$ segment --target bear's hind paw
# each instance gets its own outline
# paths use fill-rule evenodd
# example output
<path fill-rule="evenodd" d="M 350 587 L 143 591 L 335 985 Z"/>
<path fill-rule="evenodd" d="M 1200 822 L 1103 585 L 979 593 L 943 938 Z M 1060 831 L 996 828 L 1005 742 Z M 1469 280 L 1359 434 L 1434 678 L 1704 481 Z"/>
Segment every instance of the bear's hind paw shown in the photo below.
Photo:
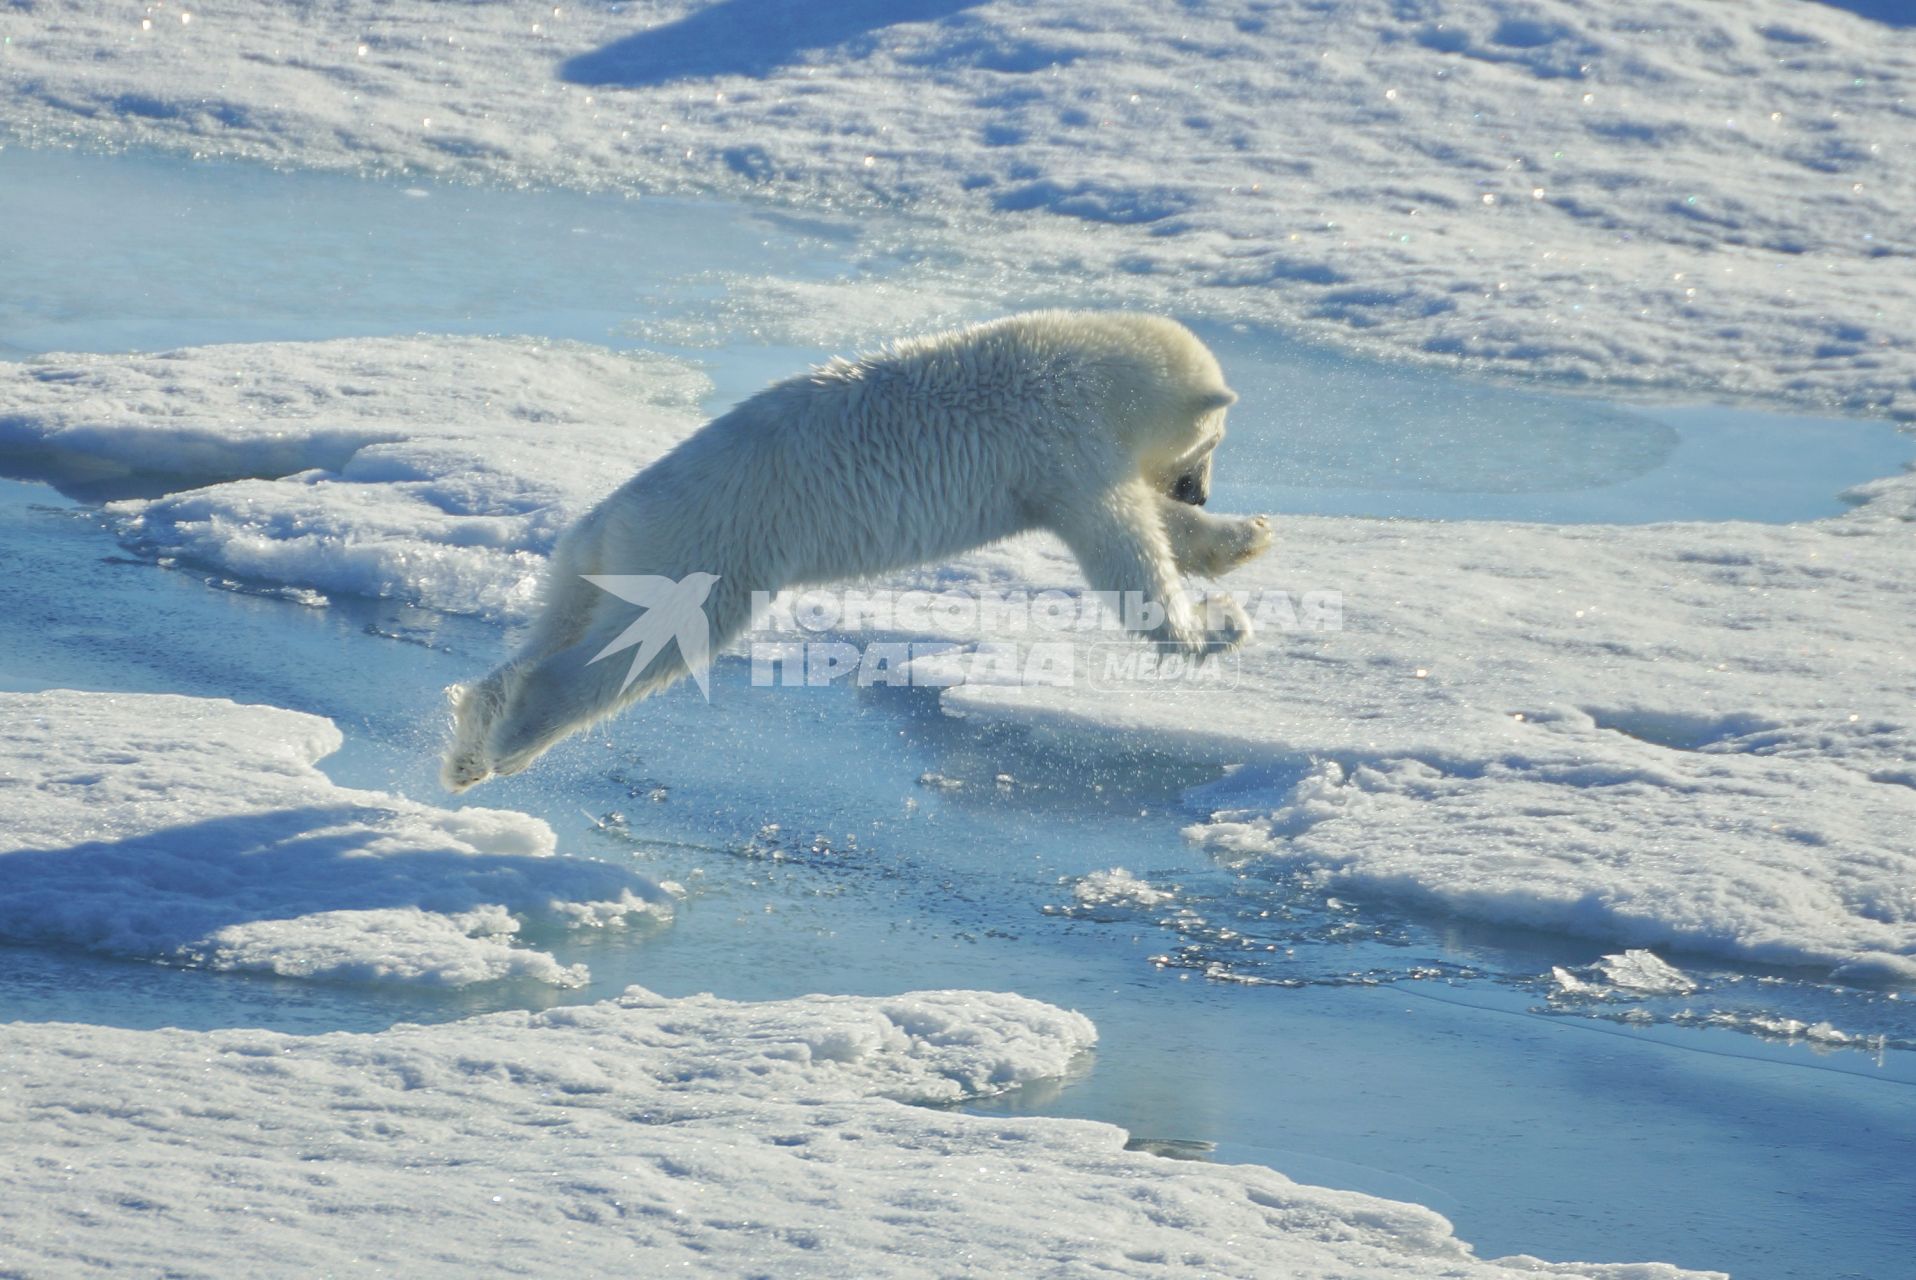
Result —
<path fill-rule="evenodd" d="M 456 751 L 448 754 L 442 765 L 441 781 L 446 790 L 455 793 L 462 792 L 492 776 L 492 771 L 480 753 L 472 751 Z"/>

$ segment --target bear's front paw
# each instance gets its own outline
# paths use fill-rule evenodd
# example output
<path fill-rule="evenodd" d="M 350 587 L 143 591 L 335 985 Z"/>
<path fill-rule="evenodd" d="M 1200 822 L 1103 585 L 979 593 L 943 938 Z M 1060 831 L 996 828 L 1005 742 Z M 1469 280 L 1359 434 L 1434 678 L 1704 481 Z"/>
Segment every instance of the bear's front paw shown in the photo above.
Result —
<path fill-rule="evenodd" d="M 1218 593 L 1206 599 L 1205 610 L 1207 653 L 1230 652 L 1249 642 L 1254 634 L 1249 616 L 1230 594 Z"/>
<path fill-rule="evenodd" d="M 1268 516 L 1259 515 L 1236 522 L 1233 532 L 1234 536 L 1227 547 L 1227 560 L 1223 569 L 1234 568 L 1261 555 L 1270 548 L 1274 536 Z"/>
<path fill-rule="evenodd" d="M 1221 519 L 1208 523 L 1196 544 L 1185 555 L 1183 563 L 1187 570 L 1209 578 L 1219 577 L 1269 550 L 1274 535 L 1267 516 L 1250 517 Z"/>
<path fill-rule="evenodd" d="M 1200 658 L 1233 651 L 1248 643 L 1254 634 L 1249 617 L 1235 599 L 1227 593 L 1215 592 L 1207 595 L 1199 605 L 1197 622 L 1202 626 L 1183 635 L 1176 643 L 1176 648 L 1189 655 Z"/>

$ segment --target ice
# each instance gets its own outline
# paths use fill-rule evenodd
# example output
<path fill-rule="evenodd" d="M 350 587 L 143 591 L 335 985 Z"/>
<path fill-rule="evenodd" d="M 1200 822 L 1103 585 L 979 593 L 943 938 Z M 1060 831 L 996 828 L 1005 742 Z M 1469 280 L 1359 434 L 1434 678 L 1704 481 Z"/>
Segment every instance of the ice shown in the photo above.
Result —
<path fill-rule="evenodd" d="M 1342 593 L 1341 630 L 1270 632 L 1243 654 L 1231 689 L 1169 696 L 1100 687 L 1084 668 L 1073 688 L 959 686 L 944 695 L 953 710 L 1082 733 L 1135 733 L 1244 770 L 1192 797 L 1210 815 L 1189 834 L 1223 856 L 1294 866 L 1331 890 L 1355 888 L 1487 921 L 1825 971 L 1861 982 L 1916 982 L 1916 921 L 1907 886 L 1916 878 L 1916 791 L 1897 780 L 1916 744 L 1895 612 L 1909 552 L 1900 513 L 1912 478 L 1883 483 L 1849 517 L 1785 527 L 1730 524 L 1591 529 L 1467 522 L 1403 525 L 1324 519 L 1279 520 L 1276 552 L 1228 580 L 1239 597 L 1324 588 Z M 1069 564 L 1035 547 L 1024 574 L 1035 587 L 1073 582 Z"/>
<path fill-rule="evenodd" d="M 1092 912 L 1117 910 L 1156 909 L 1176 900 L 1176 890 L 1157 887 L 1120 866 L 1106 871 L 1095 871 L 1081 878 L 1072 887 L 1072 895 L 1078 907 Z"/>
<path fill-rule="evenodd" d="M 555 856 L 555 836 L 545 823 L 517 812 L 470 807 L 450 812 L 384 793 L 337 787 L 313 765 L 341 745 L 338 730 L 326 719 L 280 709 L 168 695 L 60 693 L 0 694 L 0 797 L 8 818 L 0 840 L 0 940 L 69 946 L 164 963 L 341 981 L 422 983 L 445 987 L 515 979 L 562 987 L 584 985 L 587 969 L 516 941 L 519 924 L 607 926 L 672 915 L 671 896 L 644 877 L 609 863 Z"/>
<path fill-rule="evenodd" d="M 1127 1150 L 1121 1129 L 1082 1121 L 984 1118 L 903 1105 L 989 1095 L 1062 1073 L 1095 1039 L 1085 1018 L 1017 996 L 956 992 L 739 1004 L 706 996 L 667 1000 L 635 987 L 618 1001 L 362 1035 L 289 1036 L 259 1031 L 132 1031 L 62 1024 L 8 1026 L 0 1110 L 16 1160 L 0 1213 L 14 1264 L 52 1272 L 114 1259 L 115 1265 L 197 1276 L 255 1269 L 262 1257 L 298 1257 L 301 1269 L 544 1271 L 558 1256 L 584 1271 L 677 1269 L 700 1275 L 919 1275 L 959 1258 L 968 1274 L 1095 1270 L 1113 1275 L 1160 1275 L 1169 1266 L 1228 1276 L 1379 1277 L 1563 1275 L 1652 1280 L 1707 1275 L 1662 1265 L 1602 1266 L 1477 1259 L 1429 1209 L 1300 1185 L 1266 1169 L 1177 1161 Z"/>
<path fill-rule="evenodd" d="M 1697 984 L 1681 971 L 1648 950 L 1632 949 L 1619 954 L 1604 956 L 1580 973 L 1561 966 L 1553 967 L 1552 976 L 1565 995 L 1605 997 L 1610 994 L 1684 994 L 1695 990 Z"/>
<path fill-rule="evenodd" d="M 521 617 L 532 599 L 542 558 L 560 531 L 615 484 L 693 427 L 705 379 L 676 361 L 545 341 L 440 337 L 219 346 L 132 357 L 63 356 L 0 369 L 11 410 L 0 422 L 0 447 L 40 473 L 83 488 L 164 486 L 164 496 L 121 501 L 107 508 L 128 541 L 153 554 L 191 559 L 243 578 L 329 593 L 402 598 L 445 611 Z"/>
<path fill-rule="evenodd" d="M 1633 0 L 1595 10 L 1568 0 L 1467 0 L 1411 14 L 1386 0 L 1338 6 L 1172 8 L 1131 0 L 1086 15 L 993 5 L 867 6 L 810 15 L 796 34 L 778 7 L 752 0 L 636 11 L 609 5 L 467 4 L 450 28 L 434 5 L 339 4 L 318 24 L 298 9 L 222 6 L 143 27 L 108 0 L 11 10 L 4 19 L 5 131 L 40 146 L 143 147 L 333 169 L 630 192 L 728 194 L 829 209 L 905 206 L 934 222 L 912 237 L 980 274 L 1016 275 L 1026 297 L 1093 280 L 1111 298 L 1275 323 L 1398 358 L 1621 385 L 1702 387 L 1909 416 L 1911 301 L 1894 266 L 1911 252 L 1908 96 L 1916 63 L 1916 28 L 1793 0 L 1762 0 L 1728 12 L 1706 0 Z M 666 60 L 701 30 L 727 33 L 681 65 Z"/>

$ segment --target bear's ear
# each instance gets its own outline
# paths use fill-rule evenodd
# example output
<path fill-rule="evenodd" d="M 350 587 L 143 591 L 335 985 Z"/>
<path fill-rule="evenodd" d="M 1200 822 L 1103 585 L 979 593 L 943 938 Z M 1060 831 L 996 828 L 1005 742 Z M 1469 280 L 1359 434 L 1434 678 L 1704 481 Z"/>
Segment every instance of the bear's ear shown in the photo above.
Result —
<path fill-rule="evenodd" d="M 1236 403 L 1238 398 L 1235 393 L 1227 389 L 1218 390 L 1202 393 L 1192 400 L 1192 411 L 1201 414 L 1228 407 Z"/>

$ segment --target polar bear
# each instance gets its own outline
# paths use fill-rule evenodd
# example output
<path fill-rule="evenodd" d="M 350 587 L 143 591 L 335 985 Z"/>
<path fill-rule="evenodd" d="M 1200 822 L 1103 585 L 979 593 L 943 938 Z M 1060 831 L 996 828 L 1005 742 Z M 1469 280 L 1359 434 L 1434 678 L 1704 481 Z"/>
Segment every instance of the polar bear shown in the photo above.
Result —
<path fill-rule="evenodd" d="M 1266 518 L 1207 515 L 1212 459 L 1234 396 L 1207 346 L 1175 321 L 1142 314 L 1051 311 L 1020 315 L 891 345 L 772 385 L 711 422 L 624 484 L 565 533 L 551 556 L 541 613 L 515 656 L 475 685 L 452 689 L 455 727 L 441 777 L 451 791 L 520 770 L 565 736 L 681 679 L 750 627 L 753 594 L 859 578 L 944 559 L 1027 530 L 1049 529 L 1069 547 L 1095 592 L 1135 592 L 1158 605 L 1126 621 L 1147 638 L 1199 656 L 1235 648 L 1251 635 L 1245 614 L 1229 601 L 1201 610 L 1184 593 L 1180 573 L 1216 577 L 1266 550 L 1272 535 Z M 641 668 L 600 658 L 630 635 L 637 611 L 589 580 L 597 575 L 637 575 L 674 588 L 674 608 L 697 608 L 709 624 L 640 652 Z"/>

